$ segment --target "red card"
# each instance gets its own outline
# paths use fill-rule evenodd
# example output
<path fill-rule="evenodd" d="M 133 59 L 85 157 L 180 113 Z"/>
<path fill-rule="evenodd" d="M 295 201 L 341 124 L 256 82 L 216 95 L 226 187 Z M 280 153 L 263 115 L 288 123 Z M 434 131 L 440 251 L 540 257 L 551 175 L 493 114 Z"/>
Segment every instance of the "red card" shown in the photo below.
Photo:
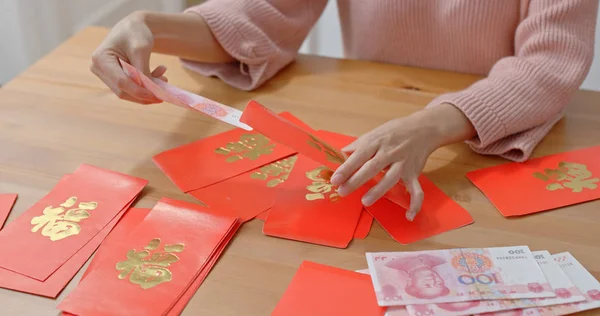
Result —
<path fill-rule="evenodd" d="M 366 208 L 371 214 L 388 233 L 389 235 L 401 244 L 409 244 L 444 232 L 462 227 L 473 223 L 473 219 L 467 211 L 450 198 L 426 177 L 422 175 L 419 180 L 423 190 L 425 198 L 420 212 L 415 218 L 413 222 L 409 222 L 405 216 L 406 210 L 386 199 L 381 199 L 373 205 Z"/>
<path fill-rule="evenodd" d="M 276 202 L 271 209 L 263 227 L 263 232 L 267 235 L 341 248 L 346 248 L 353 237 L 362 209 L 361 198 L 364 193 L 361 189 L 346 197 L 340 198 L 337 192 L 337 188 L 330 184 L 328 180 L 332 173 L 329 169 L 303 156 L 299 156 L 288 180 L 281 185 Z"/>
<path fill-rule="evenodd" d="M 511 163 L 470 172 L 467 176 L 487 197 L 504 216 L 516 216 L 529 214 L 593 200 L 600 198 L 600 146 L 596 146 L 579 150 L 532 159 L 524 163 Z"/>
<path fill-rule="evenodd" d="M 239 217 L 244 222 L 253 218 L 271 208 L 275 200 L 277 189 L 287 178 L 294 166 L 296 156 L 289 156 L 272 163 L 271 163 L 209 186 L 188 192 L 191 195 L 210 207 L 225 211 L 225 216 Z M 309 129 L 310 127 L 289 113 L 285 112 L 281 116 Z"/>
<path fill-rule="evenodd" d="M 254 101 L 250 101 L 241 116 L 240 121 L 249 125 L 257 131 L 273 140 L 290 148 L 322 165 L 327 166 L 334 171 L 347 157 L 344 153 L 320 139 L 312 133 L 298 126 Z"/>
<path fill-rule="evenodd" d="M 269 214 L 270 210 L 270 209 L 268 210 L 263 212 L 256 216 L 255 218 L 260 220 L 265 221 L 267 218 Z"/>
<path fill-rule="evenodd" d="M 393 202 L 405 208 L 408 208 L 410 204 L 410 196 L 401 182 L 390 189 L 384 196 L 384 197 Z M 326 140 L 335 146 L 342 148 L 348 145 L 354 141 L 356 137 L 346 135 L 322 130 L 317 131 L 317 135 Z M 379 182 L 384 175 L 381 171 L 378 175 L 366 184 L 364 186 L 370 189 Z"/>
<path fill-rule="evenodd" d="M 371 229 L 373 218 L 371 214 L 367 211 L 363 209 L 360 216 L 358 224 L 354 233 L 354 238 L 361 239 L 363 239 L 367 237 Z"/>
<path fill-rule="evenodd" d="M 16 194 L 0 194 L 0 231 L 9 215 L 18 195 Z"/>
<path fill-rule="evenodd" d="M 52 191 L 0 232 L 0 252 L 6 255 L 0 256 L 0 267 L 28 276 L 41 281 L 45 280 L 103 229 L 119 213 L 136 197 L 147 183 L 145 180 L 83 164 L 72 174 L 60 181 Z"/>
<path fill-rule="evenodd" d="M 107 255 L 89 274 L 81 283 L 58 307 L 65 312 L 78 315 L 102 315 L 109 314 L 144 315 L 165 314 L 173 307 L 198 276 L 222 243 L 239 224 L 238 219 L 212 215 L 212 210 L 194 204 L 166 199 L 161 199 L 146 218 L 126 238 L 126 242 L 116 244 L 110 249 L 106 249 Z"/>
<path fill-rule="evenodd" d="M 85 263 L 98 247 L 123 215 L 129 211 L 122 211 L 99 233 L 96 236 L 44 281 L 40 281 L 5 269 L 0 269 L 0 287 L 47 297 L 56 298 L 60 293 Z"/>
<path fill-rule="evenodd" d="M 322 316 L 338 315 L 351 316 L 379 316 L 384 315 L 386 308 L 378 306 L 377 301 L 369 275 L 359 273 L 325 265 L 304 261 L 299 268 L 287 289 L 271 315 L 276 316 Z"/>
<path fill-rule="evenodd" d="M 163 152 L 153 157 L 153 161 L 167 176 L 177 186 L 183 191 L 187 192 L 205 187 L 233 177 L 265 165 L 296 153 L 292 150 L 277 144 L 260 134 L 239 129 L 229 131 Z"/>

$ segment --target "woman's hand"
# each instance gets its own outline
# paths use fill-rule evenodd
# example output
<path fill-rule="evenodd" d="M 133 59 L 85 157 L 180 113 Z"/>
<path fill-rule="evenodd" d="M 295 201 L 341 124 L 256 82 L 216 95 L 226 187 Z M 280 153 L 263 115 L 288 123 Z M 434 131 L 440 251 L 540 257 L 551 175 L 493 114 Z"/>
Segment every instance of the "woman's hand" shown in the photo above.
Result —
<path fill-rule="evenodd" d="M 362 203 L 366 206 L 372 205 L 398 182 L 402 180 L 411 197 L 410 206 L 406 213 L 406 218 L 411 222 L 420 210 L 424 197 L 418 178 L 430 154 L 439 147 L 455 142 L 472 138 L 476 134 L 472 125 L 460 110 L 449 104 L 442 104 L 433 108 L 427 109 L 406 117 L 392 120 L 359 137 L 356 141 L 342 150 L 351 154 L 347 161 L 336 170 L 331 179 L 331 184 L 338 185 L 338 193 L 342 196 L 347 196 L 385 169 L 385 176 L 363 196 Z"/>
<path fill-rule="evenodd" d="M 163 76 L 166 70 L 165 66 L 160 66 L 151 72 L 149 67 L 150 57 L 154 43 L 154 38 L 153 34 L 148 26 L 145 22 L 144 14 L 136 12 L 123 19 L 115 25 L 108 35 L 94 53 L 93 52 L 91 71 L 103 81 L 119 98 L 143 104 L 157 103 L 161 102 L 148 90 L 138 85 L 125 74 L 120 64 L 119 58 L 129 63 L 145 75 L 167 80 Z"/>

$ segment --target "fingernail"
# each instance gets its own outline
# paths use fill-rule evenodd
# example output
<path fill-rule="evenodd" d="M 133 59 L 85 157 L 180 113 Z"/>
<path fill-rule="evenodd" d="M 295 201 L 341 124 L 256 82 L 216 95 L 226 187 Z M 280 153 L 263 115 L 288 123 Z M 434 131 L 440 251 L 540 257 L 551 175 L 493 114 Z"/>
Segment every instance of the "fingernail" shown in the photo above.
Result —
<path fill-rule="evenodd" d="M 366 206 L 370 206 L 374 203 L 374 199 L 370 196 L 364 196 L 361 200 L 363 205 Z"/>
<path fill-rule="evenodd" d="M 338 174 L 334 174 L 331 178 L 330 180 L 331 184 L 335 185 L 339 185 L 342 183 L 340 183 L 342 179 L 342 175 Z"/>
<path fill-rule="evenodd" d="M 412 222 L 416 216 L 416 213 L 414 212 L 410 212 L 410 211 L 406 213 L 406 218 L 407 220 Z"/>

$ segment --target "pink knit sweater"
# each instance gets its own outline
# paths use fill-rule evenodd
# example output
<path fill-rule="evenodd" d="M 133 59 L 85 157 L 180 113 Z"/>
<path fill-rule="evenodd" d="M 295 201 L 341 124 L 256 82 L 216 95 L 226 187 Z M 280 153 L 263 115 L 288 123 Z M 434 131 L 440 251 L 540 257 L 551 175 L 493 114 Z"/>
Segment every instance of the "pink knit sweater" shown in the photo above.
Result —
<path fill-rule="evenodd" d="M 461 109 L 474 125 L 478 136 L 468 142 L 474 151 L 484 154 L 497 155 L 516 161 L 526 161 L 534 148 L 561 117 L 570 98 L 585 78 L 592 61 L 598 0 L 338 0 L 345 54 L 349 58 L 483 75 L 488 76 L 464 90 L 439 96 L 428 106 L 434 106 L 444 102 L 450 103 Z M 208 64 L 184 61 L 186 66 L 207 76 L 216 76 L 234 87 L 245 90 L 257 88 L 294 59 L 301 44 L 325 7 L 327 0 L 211 0 L 187 10 L 202 15 L 224 49 L 242 64 Z"/>

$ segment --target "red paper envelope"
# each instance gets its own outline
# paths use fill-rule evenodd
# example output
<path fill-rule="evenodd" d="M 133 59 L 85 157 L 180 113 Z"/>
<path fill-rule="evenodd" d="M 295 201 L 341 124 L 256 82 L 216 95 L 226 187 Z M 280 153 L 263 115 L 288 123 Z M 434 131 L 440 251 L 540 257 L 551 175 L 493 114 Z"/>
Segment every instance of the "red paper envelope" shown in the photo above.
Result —
<path fill-rule="evenodd" d="M 390 189 L 384 196 L 384 197 L 393 202 L 405 208 L 408 208 L 410 204 L 410 196 L 401 182 Z M 348 145 L 354 141 L 356 137 L 346 135 L 322 130 L 317 131 L 318 136 L 326 140 L 330 143 L 337 147 L 342 148 Z M 379 173 L 377 176 L 367 183 L 364 186 L 370 189 L 379 182 L 384 175 L 384 173 Z"/>
<path fill-rule="evenodd" d="M 9 215 L 18 195 L 16 194 L 0 194 L 0 231 Z"/>
<path fill-rule="evenodd" d="M 468 173 L 467 177 L 478 187 L 504 216 L 515 216 L 529 214 L 593 200 L 600 198 L 600 145 L 589 148 L 532 159 L 524 163 L 510 163 L 502 165 L 478 170 Z"/>
<path fill-rule="evenodd" d="M 78 315 L 104 315 L 117 313 L 127 315 L 163 315 L 173 308 L 176 303 L 199 275 L 213 255 L 219 251 L 219 247 L 227 238 L 232 230 L 239 226 L 239 219 L 213 215 L 211 210 L 194 204 L 166 199 L 162 199 L 128 237 L 126 242 L 116 244 L 110 249 L 106 249 L 107 254 L 80 284 L 58 307 L 65 312 Z"/>
<path fill-rule="evenodd" d="M 332 315 L 357 316 L 379 316 L 384 315 L 386 308 L 378 306 L 377 301 L 369 275 L 359 273 L 325 265 L 304 261 L 296 273 L 287 289 L 271 315 L 276 316 L 328 316 Z"/>
<path fill-rule="evenodd" d="M 330 184 L 329 179 L 332 173 L 329 169 L 303 156 L 299 156 L 289 178 L 281 186 L 275 203 L 271 209 L 263 227 L 263 231 L 266 235 L 296 240 L 340 248 L 346 248 L 352 239 L 362 210 L 361 198 L 364 193 L 361 189 L 346 197 L 340 198 L 337 192 L 337 188 Z"/>
<path fill-rule="evenodd" d="M 270 210 L 270 209 L 268 210 L 263 212 L 256 216 L 255 218 L 260 220 L 265 221 L 267 218 L 269 214 Z"/>
<path fill-rule="evenodd" d="M 367 237 L 371 229 L 373 218 L 371 214 L 367 211 L 363 209 L 360 216 L 358 224 L 357 223 L 356 229 L 354 233 L 354 238 L 361 239 L 363 239 Z"/>
<path fill-rule="evenodd" d="M 250 101 L 241 116 L 240 121 L 249 125 L 255 130 L 268 137 L 277 143 L 282 144 L 313 160 L 318 163 L 327 166 L 334 171 L 340 164 L 344 162 L 347 156 L 338 149 L 322 140 L 312 133 L 307 131 L 261 105 L 255 101 Z"/>
<path fill-rule="evenodd" d="M 413 222 L 409 222 L 405 216 L 406 210 L 386 199 L 381 199 L 373 205 L 366 208 L 371 214 L 388 233 L 389 235 L 401 244 L 409 244 L 444 232 L 462 227 L 473 223 L 473 219 L 467 211 L 449 197 L 432 182 L 426 177 L 422 175 L 419 180 L 423 190 L 425 198 L 420 212 L 415 218 Z"/>
<path fill-rule="evenodd" d="M 116 224 L 127 211 L 122 211 L 99 233 L 96 236 L 44 281 L 40 281 L 5 269 L 0 269 L 0 287 L 28 293 L 52 298 L 56 298 L 64 288 L 81 268 L 102 242 Z"/>
<path fill-rule="evenodd" d="M 240 129 L 235 129 L 163 152 L 153 157 L 153 161 L 167 176 L 177 186 L 183 191 L 187 192 L 205 187 L 233 177 L 268 164 L 275 161 L 294 154 L 293 150 L 277 144 L 257 132 L 250 132 Z"/>
<path fill-rule="evenodd" d="M 119 213 L 136 197 L 147 183 L 145 180 L 83 164 L 75 172 L 64 179 L 46 196 L 0 232 L 0 254 L 0 267 L 22 274 L 41 281 L 45 280 L 100 232 Z"/>

